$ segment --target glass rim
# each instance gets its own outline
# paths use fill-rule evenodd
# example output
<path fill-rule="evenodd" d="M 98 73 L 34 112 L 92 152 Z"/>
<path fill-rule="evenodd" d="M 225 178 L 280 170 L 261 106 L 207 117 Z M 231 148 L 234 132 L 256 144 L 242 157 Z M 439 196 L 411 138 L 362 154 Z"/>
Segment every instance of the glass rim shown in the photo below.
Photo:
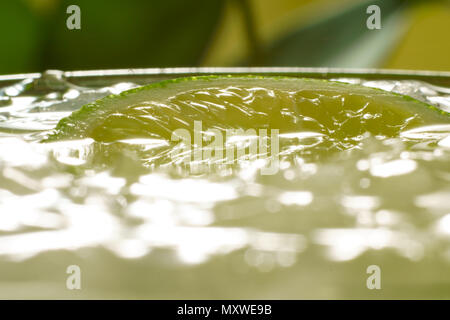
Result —
<path fill-rule="evenodd" d="M 357 78 L 369 80 L 421 80 L 430 82 L 439 85 L 450 86 L 450 71 L 400 70 L 402 69 L 372 69 L 350 68 L 321 68 L 299 67 L 178 67 L 176 68 L 141 68 L 86 70 L 74 71 L 48 70 L 42 73 L 26 73 L 20 74 L 0 75 L 0 86 L 4 86 L 19 81 L 27 79 L 38 79 L 44 74 L 52 75 L 63 78 L 76 84 L 84 83 L 88 85 L 101 81 L 112 81 L 122 79 L 140 82 L 161 80 L 167 78 L 190 76 L 209 75 L 242 74 L 291 76 L 296 77 L 308 77 L 325 79 L 336 78 Z"/>

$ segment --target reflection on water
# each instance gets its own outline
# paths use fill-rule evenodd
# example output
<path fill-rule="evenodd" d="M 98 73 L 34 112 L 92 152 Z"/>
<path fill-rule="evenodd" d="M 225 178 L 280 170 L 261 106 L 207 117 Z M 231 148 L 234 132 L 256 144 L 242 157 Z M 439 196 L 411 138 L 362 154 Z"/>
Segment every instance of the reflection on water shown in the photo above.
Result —
<path fill-rule="evenodd" d="M 362 135 L 355 144 L 323 161 L 311 158 L 305 150 L 319 146 L 327 140 L 324 134 L 309 131 L 279 134 L 282 144 L 279 172 L 273 176 L 260 176 L 257 161 L 248 161 L 237 169 L 190 175 L 163 168 L 153 169 L 151 155 L 170 147 L 164 139 L 136 138 L 110 142 L 98 142 L 90 138 L 43 144 L 38 142 L 60 119 L 87 102 L 110 93 L 116 93 L 135 86 L 129 82 L 99 89 L 80 88 L 60 80 L 41 81 L 28 80 L 0 91 L 0 297 L 71 298 L 337 298 L 450 297 L 450 125 L 436 125 L 404 131 L 397 137 L 389 138 Z M 449 105 L 449 97 L 437 87 L 410 81 L 400 82 L 372 81 L 365 84 L 413 95 L 443 108 Z M 65 268 L 72 264 L 80 265 L 83 272 L 83 290 L 76 294 L 65 289 Z M 366 268 L 373 264 L 380 265 L 383 275 L 381 292 L 366 290 Z M 145 163 L 138 156 L 143 154 L 149 156 Z"/>

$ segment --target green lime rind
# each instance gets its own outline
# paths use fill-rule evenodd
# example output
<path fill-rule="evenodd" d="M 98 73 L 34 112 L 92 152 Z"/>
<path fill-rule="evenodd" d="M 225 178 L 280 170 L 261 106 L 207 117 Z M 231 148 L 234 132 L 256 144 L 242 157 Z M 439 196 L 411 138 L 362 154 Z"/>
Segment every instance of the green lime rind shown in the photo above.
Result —
<path fill-rule="evenodd" d="M 180 92 L 209 87 L 213 84 L 217 86 L 225 84 L 229 85 L 242 84 L 280 89 L 305 89 L 321 91 L 339 91 L 350 94 L 361 94 L 369 96 L 376 96 L 382 100 L 386 99 L 399 105 L 403 105 L 407 108 L 415 108 L 417 113 L 435 123 L 450 123 L 450 114 L 434 106 L 415 99 L 409 96 L 354 84 L 317 79 L 300 78 L 283 76 L 234 75 L 209 75 L 188 77 L 165 80 L 125 91 L 119 94 L 107 96 L 83 106 L 69 116 L 60 120 L 55 128 L 42 142 L 48 142 L 67 139 L 79 139 L 89 137 L 92 124 L 95 124 L 96 120 L 112 112 L 117 111 L 141 100 L 149 99 L 162 101 Z"/>

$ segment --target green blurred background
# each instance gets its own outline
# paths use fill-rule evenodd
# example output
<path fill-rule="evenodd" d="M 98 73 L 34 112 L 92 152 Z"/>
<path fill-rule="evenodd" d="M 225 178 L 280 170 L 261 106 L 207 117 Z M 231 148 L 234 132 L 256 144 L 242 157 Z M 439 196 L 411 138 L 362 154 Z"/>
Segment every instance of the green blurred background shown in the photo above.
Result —
<path fill-rule="evenodd" d="M 432 70 L 450 71 L 450 0 L 444 0 L 266 0 L 155 0 L 150 1 L 134 0 L 69 0 L 13 0 L 0 2 L 0 31 L 1 35 L 0 74 L 35 72 L 49 69 L 76 70 L 118 68 L 206 66 L 273 66 L 383 68 Z M 81 30 L 69 30 L 66 26 L 66 8 L 74 3 L 81 8 Z M 381 9 L 382 30 L 367 30 L 367 6 L 377 4 Z"/>

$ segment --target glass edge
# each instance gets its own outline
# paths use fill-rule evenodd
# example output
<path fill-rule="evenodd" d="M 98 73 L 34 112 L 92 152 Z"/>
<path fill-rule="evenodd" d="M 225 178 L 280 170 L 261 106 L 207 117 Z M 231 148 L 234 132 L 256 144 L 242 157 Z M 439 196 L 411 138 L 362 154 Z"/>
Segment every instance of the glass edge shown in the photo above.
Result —
<path fill-rule="evenodd" d="M 271 75 L 281 75 L 299 77 L 308 77 L 325 79 L 336 78 L 351 78 L 397 80 L 421 80 L 433 83 L 439 85 L 450 86 L 450 72 L 443 71 L 408 70 L 386 69 L 363 69 L 341 68 L 315 68 L 293 67 L 228 67 L 224 68 L 220 67 L 215 68 L 205 67 L 200 68 L 158 68 L 118 69 L 71 71 L 47 70 L 43 74 L 53 75 L 57 77 L 61 77 L 76 84 L 95 85 L 96 82 L 103 81 L 112 82 L 119 79 L 141 83 L 177 77 L 203 75 L 240 74 Z M 26 79 L 36 79 L 41 77 L 42 73 L 27 73 L 23 74 L 0 75 L 0 86 L 5 86 L 12 83 Z"/>

